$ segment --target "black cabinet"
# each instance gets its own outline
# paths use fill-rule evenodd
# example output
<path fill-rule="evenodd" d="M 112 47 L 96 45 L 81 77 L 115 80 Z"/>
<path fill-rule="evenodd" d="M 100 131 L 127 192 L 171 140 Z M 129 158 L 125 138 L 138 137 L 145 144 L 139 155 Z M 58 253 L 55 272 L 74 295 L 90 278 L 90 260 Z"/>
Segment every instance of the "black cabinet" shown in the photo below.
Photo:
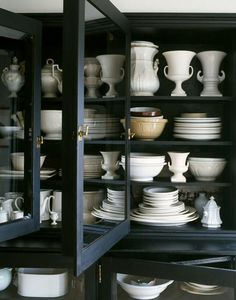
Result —
<path fill-rule="evenodd" d="M 42 22 L 42 55 L 38 52 L 41 48 L 39 39 L 32 39 L 33 29 L 27 42 L 33 47 L 26 48 L 32 53 L 23 58 L 36 69 L 34 74 L 35 83 L 34 88 L 29 90 L 38 97 L 36 101 L 30 101 L 33 95 L 27 95 L 26 107 L 33 117 L 26 120 L 25 135 L 31 127 L 32 133 L 24 142 L 29 159 L 27 164 L 32 172 L 24 172 L 26 197 L 29 197 L 29 213 L 33 211 L 32 218 L 0 225 L 3 229 L 12 226 L 12 235 L 8 238 L 19 236 L 19 224 L 27 224 L 27 232 L 33 231 L 28 224 L 35 219 L 33 230 L 40 229 L 37 233 L 5 242 L 0 243 L 0 257 L 4 258 L 3 266 L 64 267 L 74 271 L 77 276 L 85 271 L 107 252 L 108 257 L 102 259 L 102 296 L 109 299 L 116 297 L 116 273 L 135 274 L 142 276 L 158 276 L 179 281 L 190 281 L 202 284 L 221 285 L 230 288 L 227 292 L 229 299 L 233 299 L 235 279 L 234 260 L 236 247 L 235 214 L 235 123 L 234 119 L 235 101 L 235 48 L 236 16 L 231 14 L 129 14 L 125 16 L 116 10 L 109 1 L 101 1 L 65 1 L 63 14 L 35 14 L 30 17 Z M 130 209 L 135 209 L 142 201 L 142 189 L 149 186 L 164 187 L 170 186 L 178 188 L 181 198 L 187 206 L 193 206 L 196 195 L 200 192 L 205 192 L 208 196 L 214 195 L 217 203 L 221 208 L 222 227 L 214 229 L 203 228 L 199 218 L 193 222 L 179 226 L 152 226 L 129 221 Z M 226 157 L 227 165 L 221 176 L 214 181 L 198 181 L 188 171 L 185 182 L 171 182 L 167 166 L 153 181 L 134 181 L 130 179 L 130 152 L 146 152 L 162 154 L 168 160 L 168 151 L 181 151 L 190 152 L 191 156 Z M 225 51 L 227 55 L 222 65 L 227 78 L 218 86 L 223 96 L 219 97 L 200 96 L 202 86 L 196 79 L 197 71 L 201 69 L 200 61 L 194 56 L 192 63 L 194 70 L 193 76 L 183 84 L 188 96 L 170 96 L 173 85 L 162 73 L 166 62 L 162 53 L 168 50 L 190 50 L 196 52 L 211 50 Z M 161 86 L 153 96 L 130 96 L 130 40 L 150 41 L 159 46 L 159 66 L 158 75 Z M 49 138 L 41 126 L 41 133 L 44 138 L 40 153 L 46 154 L 45 167 L 56 169 L 56 176 L 40 181 L 39 157 L 40 127 L 40 70 L 48 59 L 53 59 L 62 71 L 62 90 L 58 90 L 55 97 L 48 97 L 41 93 L 41 111 L 62 112 L 62 126 L 61 131 L 56 138 Z M 123 66 L 125 71 L 124 77 L 116 86 L 118 97 L 108 96 L 108 84 L 98 84 L 96 97 L 89 97 L 84 66 L 87 58 L 114 54 L 126 57 Z M 223 125 L 221 139 L 207 140 L 178 139 L 173 136 L 174 118 L 188 112 L 208 113 L 208 115 L 220 117 Z M 153 141 L 134 139 L 130 130 L 130 108 L 137 106 L 152 106 L 160 108 L 168 122 L 162 135 Z M 49 219 L 40 223 L 39 190 L 62 191 L 62 220 L 54 227 Z M 125 193 L 125 200 L 117 217 L 100 208 L 109 190 Z M 116 170 L 117 178 L 110 179 L 105 176 L 105 166 L 101 167 L 104 157 L 101 152 L 115 152 L 119 152 L 117 160 L 125 157 L 125 165 Z M 85 219 L 86 197 L 90 192 L 94 198 L 103 195 L 96 210 L 90 207 L 89 216 L 94 218 L 92 222 Z M 177 294 L 179 298 L 186 297 L 179 292 L 177 283 L 172 285 L 168 297 Z M 24 53 L 21 40 L 9 43 L 11 51 L 16 42 L 20 53 Z M 95 283 L 95 266 L 87 271 L 87 279 L 91 277 Z M 96 17 L 91 20 L 86 20 L 87 13 L 91 8 Z M 177 261 L 176 254 L 180 256 L 184 263 L 168 263 L 173 260 Z M 31 194 L 37 203 L 36 208 L 30 206 Z M 120 120 L 125 118 L 126 122 L 125 130 L 121 127 Z M 196 266 L 204 263 L 211 264 L 211 268 Z M 24 96 L 26 85 L 19 94 L 21 100 Z M 94 160 L 99 162 L 92 171 L 88 168 L 94 164 Z M 101 125 L 105 119 L 106 126 L 101 133 Z M 159 256 L 164 254 L 166 259 L 160 260 Z M 20 32 L 29 32 L 23 27 Z M 94 124 L 100 124 L 95 131 Z M 115 131 L 109 131 L 113 126 Z M 198 255 L 201 259 L 195 260 Z M 28 206 L 26 199 L 24 204 Z M 151 260 L 149 254 L 153 254 Z"/>

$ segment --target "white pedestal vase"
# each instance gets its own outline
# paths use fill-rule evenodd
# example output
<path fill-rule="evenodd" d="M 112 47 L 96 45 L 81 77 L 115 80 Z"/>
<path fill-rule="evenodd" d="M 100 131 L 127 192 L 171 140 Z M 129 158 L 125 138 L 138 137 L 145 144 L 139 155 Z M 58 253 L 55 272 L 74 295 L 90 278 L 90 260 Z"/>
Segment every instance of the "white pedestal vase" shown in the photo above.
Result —
<path fill-rule="evenodd" d="M 114 172 L 119 169 L 119 163 L 118 158 L 120 154 L 120 151 L 100 151 L 103 157 L 103 160 L 101 164 L 102 169 L 106 171 L 106 174 L 102 176 L 102 179 L 117 179 L 120 177 Z"/>
<path fill-rule="evenodd" d="M 165 76 L 170 80 L 175 82 L 176 86 L 174 90 L 171 92 L 171 96 L 186 96 L 186 92 L 182 89 L 182 83 L 187 80 L 190 79 L 193 74 L 193 68 L 190 64 L 192 59 L 195 55 L 196 53 L 191 51 L 183 50 L 176 50 L 174 51 L 168 51 L 163 53 L 164 56 L 167 62 L 168 66 L 165 66 L 164 71 Z M 167 71 L 168 68 L 168 73 Z"/>
<path fill-rule="evenodd" d="M 170 171 L 174 173 L 174 174 L 171 178 L 171 182 L 186 182 L 186 179 L 184 175 L 183 177 L 183 173 L 185 173 L 188 169 L 189 163 L 186 164 L 186 162 L 187 156 L 191 153 L 189 152 L 168 152 L 169 157 L 170 155 L 171 161 L 171 165 L 169 161 L 168 164 L 168 166 Z"/>
<path fill-rule="evenodd" d="M 84 80 L 84 84 L 87 89 L 87 93 L 86 93 L 85 97 L 92 98 L 97 98 L 98 96 L 98 88 L 101 86 L 102 82 L 100 78 L 96 77 L 85 77 Z"/>
<path fill-rule="evenodd" d="M 218 84 L 222 82 L 225 78 L 225 74 L 223 70 L 219 71 L 221 62 L 222 62 L 223 58 L 227 55 L 225 52 L 219 51 L 204 51 L 199 53 L 198 52 L 197 56 L 201 63 L 203 71 L 198 71 L 197 75 L 197 79 L 203 84 L 203 90 L 200 95 L 201 96 L 211 96 L 215 97 L 222 96 L 222 95 L 218 89 Z M 218 75 L 220 71 L 221 75 Z M 200 74 L 203 73 L 203 75 Z"/>
<path fill-rule="evenodd" d="M 101 65 L 101 74 L 100 72 L 102 82 L 103 82 L 109 85 L 109 89 L 107 93 L 106 92 L 106 97 L 114 97 L 118 96 L 118 94 L 115 89 L 115 85 L 123 80 L 125 72 L 124 71 L 123 65 L 125 60 L 125 56 L 123 55 L 109 54 L 105 55 L 101 55 L 96 57 L 99 62 Z"/>
<path fill-rule="evenodd" d="M 153 96 L 156 91 L 158 90 L 160 85 L 158 75 L 157 77 L 158 67 L 159 62 L 157 58 L 154 62 L 154 56 L 158 53 L 158 46 L 150 42 L 140 41 L 135 41 L 131 43 L 131 95 L 136 96 Z"/>

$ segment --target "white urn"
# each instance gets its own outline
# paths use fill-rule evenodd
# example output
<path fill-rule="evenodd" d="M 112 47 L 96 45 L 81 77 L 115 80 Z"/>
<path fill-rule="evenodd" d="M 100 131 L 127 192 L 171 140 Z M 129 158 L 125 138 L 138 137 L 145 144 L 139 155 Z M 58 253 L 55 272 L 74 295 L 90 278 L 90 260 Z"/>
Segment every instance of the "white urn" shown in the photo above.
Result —
<path fill-rule="evenodd" d="M 106 54 L 104 55 L 100 55 L 96 57 L 96 58 L 99 62 L 101 66 L 101 70 L 100 74 L 102 82 L 108 84 L 109 88 L 109 89 L 106 94 L 106 97 L 114 97 L 118 96 L 118 94 L 115 88 L 115 85 L 122 81 L 124 77 L 125 72 L 123 66 L 125 60 L 125 56 L 124 55 L 114 54 Z"/>
<path fill-rule="evenodd" d="M 186 182 L 186 179 L 184 175 L 182 174 L 185 173 L 188 169 L 189 163 L 187 162 L 186 164 L 186 160 L 190 152 L 168 152 L 168 156 L 169 155 L 171 159 L 171 164 L 169 161 L 168 163 L 168 167 L 170 171 L 174 173 L 174 174 L 171 178 L 171 182 Z"/>
<path fill-rule="evenodd" d="M 218 89 L 218 85 L 225 79 L 225 75 L 224 71 L 220 70 L 220 66 L 222 61 L 227 54 L 225 52 L 219 51 L 205 51 L 198 53 L 197 56 L 201 63 L 202 67 L 202 71 L 198 71 L 197 75 L 197 79 L 203 84 L 203 89 L 200 95 L 201 96 L 211 96 L 213 97 L 222 96 L 222 95 Z"/>
<path fill-rule="evenodd" d="M 162 53 L 166 60 L 168 65 L 164 67 L 164 75 L 170 80 L 175 82 L 175 89 L 171 92 L 171 96 L 186 96 L 186 92 L 183 90 L 182 85 L 183 82 L 191 78 L 193 74 L 193 68 L 190 64 L 192 59 L 195 55 L 196 53 L 192 51 L 184 50 L 176 50 L 172 51 L 169 51 Z"/>
<path fill-rule="evenodd" d="M 100 151 L 103 157 L 103 162 L 102 160 L 101 165 L 102 169 L 106 171 L 106 175 L 105 173 L 102 177 L 102 179 L 117 179 L 120 177 L 114 172 L 119 169 L 119 163 L 118 158 L 120 154 L 120 151 Z"/>
<path fill-rule="evenodd" d="M 157 58 L 154 62 L 154 56 L 158 53 L 158 46 L 151 42 L 141 41 L 135 41 L 131 43 L 131 95 L 136 96 L 153 96 L 155 92 L 159 89 L 160 85 L 159 79 L 157 74 L 158 70 L 158 64 L 159 62 Z"/>

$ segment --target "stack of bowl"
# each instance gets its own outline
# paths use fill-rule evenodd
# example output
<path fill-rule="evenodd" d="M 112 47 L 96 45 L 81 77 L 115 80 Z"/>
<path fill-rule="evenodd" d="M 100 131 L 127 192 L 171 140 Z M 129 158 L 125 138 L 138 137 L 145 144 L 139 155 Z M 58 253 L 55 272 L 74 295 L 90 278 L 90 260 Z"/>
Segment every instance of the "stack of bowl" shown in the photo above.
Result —
<path fill-rule="evenodd" d="M 84 155 L 84 178 L 100 178 L 104 172 L 102 169 L 101 165 L 102 161 L 102 156 L 100 155 L 90 155 L 86 154 L 88 155 Z"/>
<path fill-rule="evenodd" d="M 130 153 L 130 179 L 134 181 L 153 181 L 153 177 L 157 176 L 161 171 L 166 163 L 165 160 L 165 156 L 151 153 L 138 153 L 132 152 L 134 153 Z M 125 171 L 125 157 L 126 156 L 122 155 L 120 165 L 123 165 L 122 166 Z"/>
<path fill-rule="evenodd" d="M 217 158 L 197 157 L 189 157 L 188 162 L 189 160 L 189 169 L 192 174 L 195 178 L 196 180 L 201 181 L 213 181 L 219 176 L 220 176 L 223 171 L 225 167 L 227 162 L 225 158 Z"/>
<path fill-rule="evenodd" d="M 151 107 L 134 107 L 130 109 L 131 117 L 130 119 L 131 133 L 134 134 L 134 138 L 142 140 L 153 140 L 157 138 L 161 135 L 168 120 L 163 118 L 163 116 L 160 109 L 159 108 Z M 122 122 L 124 129 L 125 127 L 125 119 L 121 119 L 121 124 Z"/>

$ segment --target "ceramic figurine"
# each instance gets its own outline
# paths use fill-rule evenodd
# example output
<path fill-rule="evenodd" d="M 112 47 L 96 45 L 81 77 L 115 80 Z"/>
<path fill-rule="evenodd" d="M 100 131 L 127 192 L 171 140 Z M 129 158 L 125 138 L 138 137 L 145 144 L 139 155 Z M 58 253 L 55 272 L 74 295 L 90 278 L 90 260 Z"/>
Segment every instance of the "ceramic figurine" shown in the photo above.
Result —
<path fill-rule="evenodd" d="M 197 56 L 201 63 L 203 71 L 199 71 L 197 74 L 197 78 L 203 85 L 203 90 L 200 95 L 203 96 L 214 96 L 212 97 L 222 96 L 222 95 L 218 89 L 218 84 L 222 82 L 225 78 L 225 73 L 221 69 L 221 75 L 219 75 L 219 73 L 220 65 L 222 61 L 227 54 L 225 52 L 219 51 L 205 51 L 198 53 Z M 200 74 L 203 73 L 202 75 Z"/>
<path fill-rule="evenodd" d="M 167 62 L 168 66 L 165 66 L 164 71 L 165 76 L 170 80 L 175 82 L 176 86 L 174 90 L 172 91 L 171 96 L 186 96 L 186 92 L 182 89 L 182 83 L 187 80 L 190 79 L 193 74 L 193 68 L 190 64 L 192 59 L 195 55 L 197 53 L 190 51 L 180 50 L 177 50 L 173 51 L 169 51 L 162 53 L 165 58 Z M 168 73 L 167 71 L 168 68 Z"/>
<path fill-rule="evenodd" d="M 205 227 L 212 228 L 216 228 L 221 227 L 222 221 L 220 217 L 220 208 L 215 201 L 213 196 L 211 196 L 210 199 L 204 207 L 203 216 L 201 220 L 202 225 Z"/>
<path fill-rule="evenodd" d="M 18 64 L 18 60 L 17 57 L 13 57 L 12 62 L 9 67 L 4 68 L 2 73 L 1 78 L 3 83 L 11 93 L 10 93 L 8 97 L 11 98 L 16 98 L 17 96 L 17 92 L 19 92 L 23 85 L 24 85 L 25 81 L 24 71 L 22 67 Z"/>
<path fill-rule="evenodd" d="M 158 46 L 151 42 L 141 41 L 135 41 L 131 43 L 131 95 L 138 96 L 153 96 L 156 91 L 158 90 L 160 85 L 158 75 L 157 77 L 158 67 L 159 62 L 157 58 L 154 62 L 154 56 L 158 53 Z"/>

